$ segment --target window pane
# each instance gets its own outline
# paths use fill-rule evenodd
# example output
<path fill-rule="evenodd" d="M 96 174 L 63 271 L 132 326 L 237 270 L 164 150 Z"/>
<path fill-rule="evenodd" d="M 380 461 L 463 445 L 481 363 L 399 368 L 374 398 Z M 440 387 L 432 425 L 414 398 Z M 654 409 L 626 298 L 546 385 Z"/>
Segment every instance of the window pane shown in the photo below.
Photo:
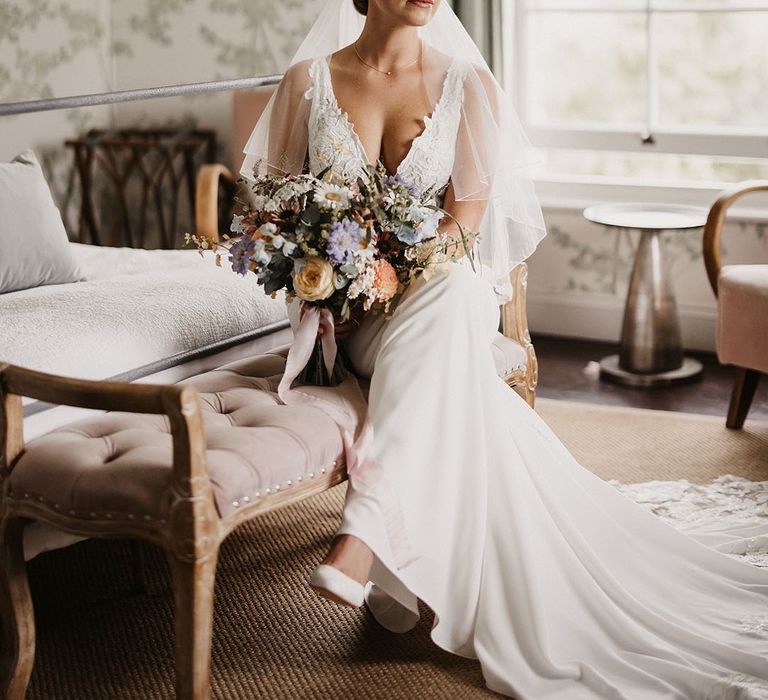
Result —
<path fill-rule="evenodd" d="M 709 9 L 716 10 L 720 9 L 725 10 L 739 8 L 768 9 L 768 2 L 765 0 L 651 0 L 651 9 L 673 10 L 685 9 Z"/>
<path fill-rule="evenodd" d="M 667 125 L 682 125 L 701 126 L 714 125 L 766 127 L 768 121 L 768 12 L 703 12 L 699 13 L 660 13 L 656 15 L 658 44 L 660 92 L 660 123 Z"/>
<path fill-rule="evenodd" d="M 543 159 L 541 176 L 607 176 L 633 178 L 647 182 L 664 180 L 736 182 L 749 179 L 768 179 L 768 162 L 764 159 L 733 159 L 704 156 L 597 151 L 570 149 L 542 149 L 540 154 Z"/>
<path fill-rule="evenodd" d="M 644 117 L 646 80 L 645 53 L 645 16 L 641 13 L 583 13 L 546 12 L 528 14 L 527 55 L 528 116 L 536 123 L 585 121 L 590 122 L 631 123 L 642 122 Z"/>

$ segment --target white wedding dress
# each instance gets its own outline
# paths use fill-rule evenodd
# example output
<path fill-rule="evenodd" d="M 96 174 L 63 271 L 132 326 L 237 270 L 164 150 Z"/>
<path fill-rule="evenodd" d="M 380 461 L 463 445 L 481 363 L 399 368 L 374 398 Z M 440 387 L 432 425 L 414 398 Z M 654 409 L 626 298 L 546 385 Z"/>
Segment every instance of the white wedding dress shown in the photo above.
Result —
<path fill-rule="evenodd" d="M 498 302 L 490 283 L 466 264 L 448 263 L 428 280 L 420 278 L 409 288 L 390 320 L 370 314 L 344 343 L 360 375 L 370 377 L 369 414 L 374 436 L 372 450 L 397 498 L 410 553 L 407 565 L 399 566 L 378 500 L 349 487 L 340 531 L 364 540 L 376 554 L 366 599 L 378 621 L 396 632 L 415 626 L 420 598 L 435 612 L 432 639 L 445 650 L 480 661 L 488 688 L 523 700 L 607 698 L 768 699 L 768 569 L 754 564 L 768 565 L 768 513 L 759 511 L 760 494 L 752 493 L 754 509 L 730 517 L 710 507 L 708 518 L 685 518 L 674 528 L 618 490 L 578 464 L 534 410 L 496 374 L 490 346 L 499 321 Z M 315 174 L 329 166 L 341 177 L 354 177 L 367 160 L 359 138 L 333 96 L 327 56 L 309 64 L 312 85 L 303 98 L 312 101 L 308 127 L 310 167 Z M 423 190 L 446 183 L 450 175 L 466 66 L 456 59 L 448 70 L 439 102 L 397 173 Z"/>

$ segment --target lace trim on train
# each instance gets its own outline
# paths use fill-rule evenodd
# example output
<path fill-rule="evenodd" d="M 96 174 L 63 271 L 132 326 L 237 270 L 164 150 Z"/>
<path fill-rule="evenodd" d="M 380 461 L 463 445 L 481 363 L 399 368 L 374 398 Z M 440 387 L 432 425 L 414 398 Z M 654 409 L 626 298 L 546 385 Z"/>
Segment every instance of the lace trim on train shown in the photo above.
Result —
<path fill-rule="evenodd" d="M 741 674 L 733 674 L 728 676 L 724 676 L 721 681 L 713 683 L 708 693 L 700 698 L 700 700 L 768 700 L 768 685 L 762 681 L 754 677 Z"/>
<path fill-rule="evenodd" d="M 672 481 L 652 481 L 634 484 L 623 484 L 615 480 L 607 481 L 622 493 L 664 520 L 680 529 L 692 529 L 697 522 L 731 521 L 759 523 L 764 522 L 768 524 L 768 482 L 755 482 L 733 475 L 720 475 L 708 484 L 696 484 L 686 480 Z M 726 547 L 717 547 L 720 551 L 758 567 L 768 568 L 768 536 L 758 536 L 741 539 Z"/>
<path fill-rule="evenodd" d="M 686 480 L 670 481 L 657 480 L 632 484 L 624 484 L 616 480 L 605 481 L 621 493 L 656 515 L 669 524 L 680 529 L 690 528 L 697 523 L 717 519 L 735 521 L 757 525 L 768 520 L 768 481 L 755 482 L 733 475 L 720 475 L 708 484 L 695 484 Z M 699 700 L 768 700 L 768 685 L 763 680 L 744 674 L 729 674 L 721 678 L 722 683 L 713 684 L 708 695 Z M 737 539 L 725 549 L 718 546 L 719 551 L 754 566 L 768 568 L 768 536 Z M 740 634 L 761 639 L 768 639 L 768 616 L 749 615 L 738 620 Z M 527 424 L 547 442 L 557 443 L 558 439 L 547 425 L 529 418 Z"/>

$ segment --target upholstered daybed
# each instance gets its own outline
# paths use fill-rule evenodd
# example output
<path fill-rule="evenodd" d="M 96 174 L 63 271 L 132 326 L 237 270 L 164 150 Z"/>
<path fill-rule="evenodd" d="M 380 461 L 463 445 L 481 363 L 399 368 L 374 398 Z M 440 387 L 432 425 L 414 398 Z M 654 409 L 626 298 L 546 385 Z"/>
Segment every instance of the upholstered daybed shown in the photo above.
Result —
<path fill-rule="evenodd" d="M 69 244 L 85 277 L 83 281 L 43 286 L 0 294 L 0 361 L 46 372 L 81 379 L 117 379 L 125 381 L 175 381 L 232 360 L 266 351 L 290 341 L 291 337 L 284 299 L 272 299 L 259 289 L 254 276 L 243 278 L 226 269 L 216 267 L 211 256 L 203 259 L 193 250 L 146 250 Z M 50 408 L 39 403 L 26 405 L 26 439 L 45 433 L 75 415 L 71 412 L 44 410 Z"/>

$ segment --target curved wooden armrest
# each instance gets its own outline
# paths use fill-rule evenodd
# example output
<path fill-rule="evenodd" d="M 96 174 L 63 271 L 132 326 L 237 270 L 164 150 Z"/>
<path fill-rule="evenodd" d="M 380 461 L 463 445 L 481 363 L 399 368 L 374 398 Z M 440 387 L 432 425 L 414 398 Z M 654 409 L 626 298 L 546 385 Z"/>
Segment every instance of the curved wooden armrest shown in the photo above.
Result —
<path fill-rule="evenodd" d="M 527 279 L 528 271 L 527 264 L 523 262 L 516 266 L 510 273 L 510 281 L 513 292 L 512 298 L 503 305 L 502 316 L 502 331 L 504 335 L 514 340 L 524 347 L 531 343 L 527 320 L 526 301 Z"/>
<path fill-rule="evenodd" d="M 727 209 L 739 198 L 751 192 L 763 190 L 768 190 L 768 181 L 762 180 L 754 180 L 740 182 L 722 192 L 710 209 L 704 229 L 703 236 L 703 254 L 707 274 L 715 296 L 718 296 L 718 278 L 722 265 L 720 245 L 721 234 Z"/>
<path fill-rule="evenodd" d="M 201 166 L 196 179 L 195 222 L 197 235 L 204 236 L 214 243 L 219 241 L 218 220 L 219 185 L 222 180 L 234 186 L 235 178 L 229 169 L 221 164 L 210 164 Z"/>
<path fill-rule="evenodd" d="M 24 449 L 22 396 L 26 396 L 55 404 L 102 410 L 167 415 L 170 421 L 173 440 L 174 487 L 179 493 L 189 495 L 194 486 L 202 486 L 201 481 L 207 482 L 206 446 L 197 389 L 191 386 L 139 384 L 123 382 L 83 380 L 63 377 L 7 364 L 0 364 L 0 478 L 8 475 Z"/>
<path fill-rule="evenodd" d="M 510 271 L 510 281 L 513 291 L 513 297 L 502 306 L 502 331 L 504 335 L 518 343 L 526 351 L 527 361 L 524 382 L 527 392 L 529 402 L 533 407 L 533 398 L 538 380 L 538 362 L 529 332 L 526 306 L 527 300 L 527 284 L 528 268 L 526 263 L 522 262 Z"/>

